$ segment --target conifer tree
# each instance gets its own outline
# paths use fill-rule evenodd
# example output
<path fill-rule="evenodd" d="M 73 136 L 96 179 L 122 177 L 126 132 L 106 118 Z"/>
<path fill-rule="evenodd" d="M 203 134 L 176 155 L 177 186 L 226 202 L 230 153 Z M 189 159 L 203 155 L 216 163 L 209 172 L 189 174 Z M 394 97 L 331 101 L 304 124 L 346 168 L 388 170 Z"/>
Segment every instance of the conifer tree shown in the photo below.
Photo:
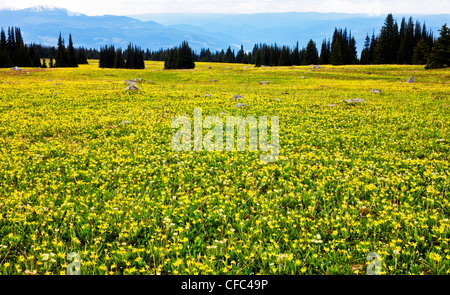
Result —
<path fill-rule="evenodd" d="M 328 64 L 330 63 L 331 45 L 329 40 L 324 39 L 322 43 L 320 55 L 319 62 L 321 64 Z"/>
<path fill-rule="evenodd" d="M 418 65 L 426 64 L 430 53 L 431 49 L 427 41 L 423 37 L 417 44 L 414 49 L 412 63 Z"/>
<path fill-rule="evenodd" d="M 445 23 L 440 30 L 439 29 L 440 34 L 439 38 L 435 42 L 428 60 L 426 67 L 426 69 L 441 68 L 450 67 L 450 30 Z"/>
<path fill-rule="evenodd" d="M 67 51 L 64 44 L 64 40 L 62 39 L 61 32 L 58 39 L 58 46 L 55 60 L 54 67 L 67 67 L 68 65 L 68 56 Z"/>
<path fill-rule="evenodd" d="M 296 47 L 295 47 L 292 52 L 291 55 L 292 64 L 295 66 L 299 66 L 300 64 L 299 46 L 298 42 L 297 41 L 296 46 Z"/>
<path fill-rule="evenodd" d="M 311 39 L 308 43 L 306 48 L 305 57 L 305 63 L 309 65 L 310 64 L 317 64 L 318 60 L 318 53 L 316 45 L 316 43 Z"/>
<path fill-rule="evenodd" d="M 278 63 L 278 66 L 291 66 L 292 64 L 291 56 L 289 48 L 287 46 L 283 46 L 281 51 L 280 56 Z"/>
<path fill-rule="evenodd" d="M 370 38 L 367 33 L 365 40 L 364 47 L 364 48 L 361 53 L 360 63 L 363 64 L 370 64 L 371 59 L 370 54 Z"/>
<path fill-rule="evenodd" d="M 125 68 L 125 62 L 123 58 L 122 51 L 123 50 L 119 48 L 116 52 L 115 56 L 114 67 L 115 68 Z"/>
<path fill-rule="evenodd" d="M 0 50 L 6 50 L 7 44 L 6 36 L 5 32 L 3 28 L 1 28 L 0 37 Z"/>
<path fill-rule="evenodd" d="M 376 63 L 381 64 L 389 64 L 394 62 L 397 56 L 396 57 L 395 45 L 396 35 L 394 23 L 393 16 L 392 14 L 388 14 L 385 21 L 380 33 L 379 39 L 375 51 L 375 59 Z"/>
<path fill-rule="evenodd" d="M 71 34 L 69 34 L 68 54 L 68 61 L 67 63 L 68 67 L 78 67 L 78 61 L 73 44 Z"/>

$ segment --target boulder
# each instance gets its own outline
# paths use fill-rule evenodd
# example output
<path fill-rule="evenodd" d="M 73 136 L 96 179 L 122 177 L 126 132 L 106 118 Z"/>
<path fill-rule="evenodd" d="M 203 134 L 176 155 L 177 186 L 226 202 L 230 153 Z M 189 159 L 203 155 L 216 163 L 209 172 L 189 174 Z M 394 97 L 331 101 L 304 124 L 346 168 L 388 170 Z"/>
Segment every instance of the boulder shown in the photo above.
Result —
<path fill-rule="evenodd" d="M 234 99 L 244 99 L 244 97 L 240 95 L 235 95 L 231 98 Z"/>
<path fill-rule="evenodd" d="M 142 79 L 138 78 L 134 78 L 136 79 L 127 80 L 126 83 L 126 84 L 130 85 L 133 84 L 137 84 L 142 82 Z"/>
<path fill-rule="evenodd" d="M 381 90 L 377 89 L 373 89 L 369 92 L 371 93 L 380 94 L 381 92 Z"/>
<path fill-rule="evenodd" d="M 131 122 L 127 120 L 123 121 L 119 124 L 123 125 L 127 124 L 131 124 Z"/>
<path fill-rule="evenodd" d="M 242 103 L 238 103 L 234 106 L 237 108 L 245 108 L 243 107 L 248 108 L 248 106 Z"/>
<path fill-rule="evenodd" d="M 207 93 L 206 92 L 205 97 L 211 97 L 211 94 Z"/>
<path fill-rule="evenodd" d="M 272 82 L 268 81 L 260 81 L 259 84 L 262 85 L 270 84 Z"/>
<path fill-rule="evenodd" d="M 417 81 L 413 78 L 415 77 L 410 76 L 408 80 L 407 79 L 406 83 L 414 83 Z"/>
<path fill-rule="evenodd" d="M 350 103 L 365 103 L 366 101 L 364 99 L 360 98 L 355 98 L 353 99 L 343 100 L 343 102 Z"/>
<path fill-rule="evenodd" d="M 139 91 L 139 89 L 137 85 L 138 84 L 132 84 L 128 86 L 125 88 L 125 91 Z"/>
<path fill-rule="evenodd" d="M 12 68 L 11 69 L 11 70 L 16 71 L 21 71 L 23 70 L 16 66 Z"/>

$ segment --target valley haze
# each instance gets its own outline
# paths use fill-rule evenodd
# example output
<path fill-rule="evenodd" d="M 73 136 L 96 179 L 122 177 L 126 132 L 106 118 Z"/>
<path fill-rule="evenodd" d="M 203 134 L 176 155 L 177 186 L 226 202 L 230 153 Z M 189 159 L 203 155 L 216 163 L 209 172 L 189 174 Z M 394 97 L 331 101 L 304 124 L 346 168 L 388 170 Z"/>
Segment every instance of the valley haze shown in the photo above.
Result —
<path fill-rule="evenodd" d="M 69 33 L 72 34 L 74 45 L 97 49 L 105 45 L 113 44 L 117 47 L 125 48 L 130 41 L 145 49 L 155 50 L 177 46 L 184 40 L 188 41 L 190 46 L 197 51 L 203 48 L 208 48 L 214 51 L 226 50 L 229 46 L 237 51 L 242 44 L 247 52 L 253 49 L 253 45 L 261 43 L 294 46 L 298 41 L 300 48 L 305 46 L 311 38 L 319 46 L 324 38 L 331 38 L 335 27 L 340 28 L 347 28 L 356 39 L 358 54 L 362 50 L 366 34 L 378 33 L 387 15 L 372 16 L 368 14 L 301 12 L 244 14 L 172 13 L 160 13 L 123 16 L 112 15 L 90 16 L 61 8 L 45 6 L 38 6 L 24 9 L 0 9 L 0 26 L 4 28 L 11 26 L 21 27 L 25 42 L 52 46 L 56 46 L 59 33 L 67 40 Z M 412 16 L 414 21 L 425 22 L 437 37 L 439 28 L 450 19 L 450 14 L 421 15 L 417 14 L 394 14 L 394 19 L 400 22 L 402 17 L 408 18 Z"/>

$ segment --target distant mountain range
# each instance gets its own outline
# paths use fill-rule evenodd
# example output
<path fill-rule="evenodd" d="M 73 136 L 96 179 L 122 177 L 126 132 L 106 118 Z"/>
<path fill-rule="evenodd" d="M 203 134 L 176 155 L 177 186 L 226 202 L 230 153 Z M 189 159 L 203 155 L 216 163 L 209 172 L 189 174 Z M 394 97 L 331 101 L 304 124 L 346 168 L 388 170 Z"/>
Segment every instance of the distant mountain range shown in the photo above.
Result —
<path fill-rule="evenodd" d="M 323 38 L 331 38 L 335 27 L 347 28 L 356 39 L 359 53 L 362 49 L 366 34 L 378 33 L 387 15 L 373 16 L 362 14 L 324 13 L 305 13 L 301 12 L 283 13 L 235 14 L 146 14 L 127 16 L 104 15 L 100 16 L 88 16 L 83 14 L 71 12 L 65 9 L 45 6 L 39 6 L 26 9 L 16 10 L 4 9 L 0 11 L 0 26 L 6 29 L 9 25 L 21 27 L 23 36 L 25 42 L 56 46 L 59 33 L 68 41 L 68 33 L 72 34 L 74 45 L 95 48 L 109 44 L 124 48 L 130 42 L 145 48 L 153 50 L 180 45 L 185 39 L 193 49 L 209 48 L 214 51 L 228 48 L 230 46 L 237 49 L 242 44 L 245 50 L 251 50 L 254 44 L 261 43 L 294 46 L 298 41 L 300 47 L 306 46 L 307 42 L 312 39 L 316 42 L 319 50 Z M 450 19 L 449 13 L 440 15 L 411 15 L 415 21 L 425 22 L 428 28 L 433 30 L 436 37 L 440 27 Z M 403 16 L 409 18 L 410 15 L 393 15 L 400 22 Z"/>

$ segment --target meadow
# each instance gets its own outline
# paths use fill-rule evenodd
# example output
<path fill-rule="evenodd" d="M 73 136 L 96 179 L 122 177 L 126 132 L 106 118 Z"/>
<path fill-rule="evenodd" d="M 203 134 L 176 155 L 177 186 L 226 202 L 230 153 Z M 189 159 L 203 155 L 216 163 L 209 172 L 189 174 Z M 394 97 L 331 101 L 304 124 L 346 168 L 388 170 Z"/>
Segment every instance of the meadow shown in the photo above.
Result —
<path fill-rule="evenodd" d="M 146 70 L 98 69 L 98 61 L 90 60 L 90 64 L 74 68 L 0 70 L 0 274 L 42 274 L 64 275 L 70 262 L 66 260 L 68 253 L 80 253 L 82 274 L 108 275 L 123 274 L 165 275 L 188 274 L 366 274 L 368 253 L 378 253 L 381 260 L 381 274 L 450 274 L 450 73 L 448 69 L 424 70 L 423 66 L 338 66 L 324 65 L 320 70 L 307 66 L 270 68 L 239 64 L 196 63 L 194 70 L 163 70 L 163 62 L 146 61 Z M 261 151 L 207 152 L 175 152 L 171 147 L 171 120 L 178 115 L 194 116 L 194 108 L 202 108 L 203 116 L 279 116 L 280 134 L 280 153 L 277 161 L 268 164 L 260 161 Z M 142 79 L 137 92 L 125 92 L 126 79 Z M 362 98 L 366 103 L 347 103 L 342 100 Z M 249 108 L 234 108 L 237 102 L 245 103 Z M 232 97 L 239 94 L 245 98 L 236 102 Z M 405 83 L 411 75 L 417 83 Z"/>

